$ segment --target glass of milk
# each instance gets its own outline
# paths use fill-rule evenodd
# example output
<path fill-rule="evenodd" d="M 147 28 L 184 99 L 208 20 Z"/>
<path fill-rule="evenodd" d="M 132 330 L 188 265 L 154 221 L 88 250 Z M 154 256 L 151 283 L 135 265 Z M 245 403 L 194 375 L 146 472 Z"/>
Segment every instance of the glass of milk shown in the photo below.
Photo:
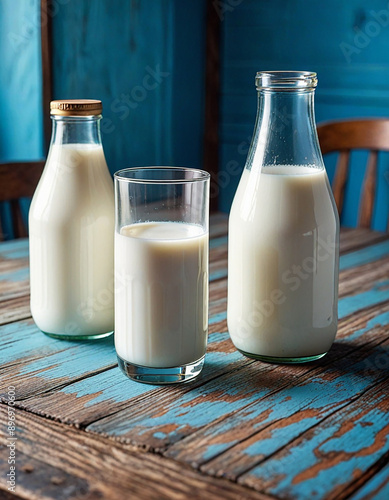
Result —
<path fill-rule="evenodd" d="M 314 92 L 317 82 L 316 73 L 292 71 L 257 72 L 258 110 L 253 137 L 245 167 L 232 205 L 229 222 L 228 273 L 228 328 L 233 343 L 244 355 L 265 361 L 279 363 L 297 363 L 315 360 L 325 355 L 334 341 L 337 327 L 339 218 L 325 169 L 318 141 L 314 117 Z"/>
<path fill-rule="evenodd" d="M 209 173 L 196 169 L 168 167 L 135 167 L 116 172 L 115 178 L 115 345 L 120 369 L 130 378 L 144 383 L 165 384 L 190 381 L 202 371 L 206 349 L 208 329 L 208 269 Z"/>

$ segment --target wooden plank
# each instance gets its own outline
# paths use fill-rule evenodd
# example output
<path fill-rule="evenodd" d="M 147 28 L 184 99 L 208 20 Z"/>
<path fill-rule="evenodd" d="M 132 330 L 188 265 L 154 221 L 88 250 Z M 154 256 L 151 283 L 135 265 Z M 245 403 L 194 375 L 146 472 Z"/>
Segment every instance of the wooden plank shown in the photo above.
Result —
<path fill-rule="evenodd" d="M 360 292 L 368 290 L 374 282 L 379 283 L 385 283 L 389 275 L 389 251 L 388 256 L 378 261 L 372 262 L 356 267 L 349 268 L 340 272 L 339 287 L 339 296 L 340 298 Z"/>
<path fill-rule="evenodd" d="M 21 473 L 18 478 L 21 482 L 16 492 L 26 498 L 45 498 L 58 500 L 74 498 L 82 500 L 101 498 L 120 500 L 124 498 L 135 498 L 141 500 L 179 500 L 187 498 L 217 500 L 235 500 L 239 498 L 262 500 L 270 498 L 247 488 L 224 480 L 215 480 L 165 458 L 151 454 L 135 453 L 132 448 L 98 436 L 94 436 L 65 425 L 55 423 L 23 411 L 16 411 L 17 433 L 17 455 L 24 465 L 28 465 L 30 470 L 28 479 Z M 6 405 L 0 405 L 2 419 L 6 419 Z M 0 488 L 6 489 L 4 475 L 0 476 Z M 3 439 L 7 438 L 3 425 L 0 434 Z M 64 488 L 67 483 L 70 489 Z"/>
<path fill-rule="evenodd" d="M 4 301 L 0 301 L 1 306 L 0 309 L 0 325 L 29 318 L 31 317 L 30 304 L 30 295 L 23 295 L 23 296 L 12 298 Z"/>
<path fill-rule="evenodd" d="M 219 119 L 220 81 L 220 18 L 214 4 L 213 0 L 207 0 L 206 5 L 206 48 L 205 89 L 204 142 L 204 167 L 211 175 L 210 208 L 212 211 L 218 210 L 219 180 Z"/>
<path fill-rule="evenodd" d="M 352 321 L 351 327 L 345 320 L 340 329 L 340 336 L 328 355 L 317 363 L 298 367 L 279 366 L 275 372 L 261 380 L 261 385 L 272 385 L 274 375 L 289 382 L 288 387 L 247 405 L 214 423 L 207 425 L 167 449 L 165 455 L 197 467 L 203 466 L 202 470 L 213 475 L 222 475 L 233 480 L 259 462 L 267 455 L 284 446 L 295 437 L 344 405 L 353 397 L 375 384 L 380 377 L 388 375 L 375 370 L 370 374 L 369 369 L 375 366 L 378 346 L 383 339 L 389 323 L 389 303 L 386 308 L 386 315 L 377 318 L 377 311 L 372 309 L 365 318 Z"/>
<path fill-rule="evenodd" d="M 25 296 L 29 293 L 28 250 L 28 240 L 16 240 L 0 244 L 0 301 Z M 210 276 L 213 281 L 227 276 L 226 264 L 227 260 L 227 238 L 225 234 L 227 227 L 227 220 L 223 213 L 211 216 L 210 267 Z M 388 239 L 388 235 L 360 229 L 354 230 L 345 230 L 341 232 L 341 253 L 345 251 L 349 252 L 354 248 L 360 249 L 361 245 L 372 244 L 383 239 Z M 361 254 L 353 254 L 341 260 L 341 268 L 344 269 L 362 264 L 363 258 L 367 263 L 387 255 L 387 243 L 383 243 L 370 248 L 361 249 Z M 23 311 L 20 319 L 25 317 Z"/>
<path fill-rule="evenodd" d="M 340 411 L 332 415 L 317 426 L 304 433 L 287 446 L 239 478 L 240 483 L 276 496 L 295 498 L 310 498 L 343 499 L 342 493 L 348 485 L 364 474 L 376 461 L 389 452 L 389 400 L 386 394 L 389 388 L 388 377 L 386 380 L 368 390 Z"/>
<path fill-rule="evenodd" d="M 340 250 L 341 254 L 347 253 L 351 251 L 355 251 L 368 246 L 389 239 L 389 234 L 375 231 L 371 231 L 364 228 L 348 228 L 342 227 L 340 233 Z"/>
<path fill-rule="evenodd" d="M 0 327 L 0 334 L 2 338 L 2 348 L 0 352 L 0 376 L 2 383 L 1 397 L 5 396 L 2 391 L 10 384 L 18 386 L 18 398 L 22 399 L 31 394 L 40 393 L 78 379 L 91 373 L 97 373 L 103 370 L 114 367 L 116 363 L 116 357 L 112 337 L 93 342 L 59 341 L 42 334 L 31 320 L 8 324 Z"/>
<path fill-rule="evenodd" d="M 389 498 L 389 463 L 380 470 L 355 494 L 351 496 L 351 500 L 372 500 L 385 499 Z M 388 457 L 386 457 L 386 462 L 388 461 Z"/>
<path fill-rule="evenodd" d="M 70 474 L 64 471 L 62 467 L 54 466 L 49 463 L 38 460 L 33 456 L 22 453 L 19 449 L 19 443 L 17 443 L 16 460 L 16 487 L 15 492 L 16 498 L 33 498 L 41 499 L 54 498 L 57 500 L 71 500 L 81 493 L 82 499 L 90 487 L 87 480 Z M 3 500 L 7 486 L 4 481 L 11 468 L 4 458 L 0 460 L 0 496 Z M 15 500 L 15 495 L 11 498 Z"/>
<path fill-rule="evenodd" d="M 29 294 L 29 278 L 28 243 L 28 239 L 19 239 L 0 243 L 0 315 L 4 312 L 5 306 L 2 302 L 9 299 L 25 296 Z"/>
<path fill-rule="evenodd" d="M 72 355 L 79 347 L 81 356 L 89 357 L 90 361 L 83 365 L 85 369 L 92 366 L 97 366 L 98 370 L 116 366 L 116 356 L 114 352 L 112 340 L 108 339 L 91 343 L 87 342 L 58 341 L 42 334 L 31 319 L 6 325 L 0 326 L 0 331 L 6 347 L 0 352 L 0 361 L 3 365 L 3 377 L 8 366 L 19 365 L 23 377 L 28 373 L 37 375 L 39 373 L 42 377 L 50 379 L 54 373 L 60 375 L 57 364 L 61 363 L 58 357 L 66 357 L 65 352 L 69 350 L 68 362 L 72 362 Z M 211 283 L 210 318 L 210 334 L 216 331 L 219 320 L 219 313 L 225 309 L 226 281 L 219 283 Z M 66 382 L 61 377 L 63 375 L 71 376 L 75 373 L 79 373 L 80 365 L 78 365 L 75 372 L 71 369 L 64 371 L 59 378 L 60 383 Z M 26 345 L 30 346 L 28 359 L 34 367 L 21 366 L 27 360 L 26 353 Z M 21 303 L 26 307 L 24 298 Z M 219 321 L 225 321 L 225 315 Z M 17 373 L 13 373 L 13 377 L 18 377 Z M 37 366 L 38 360 L 41 365 Z M 101 353 L 102 358 L 98 358 Z M 107 362 L 111 358 L 111 363 Z"/>
<path fill-rule="evenodd" d="M 112 344 L 92 344 L 84 343 L 78 352 L 78 343 L 60 342 L 45 337 L 30 323 L 22 322 L 19 327 L 15 324 L 0 329 L 10 343 L 9 349 L 4 352 L 4 362 L 8 362 L 11 366 L 3 368 L 2 378 L 5 384 L 10 378 L 20 386 L 20 400 L 44 393 L 43 401 L 38 397 L 33 397 L 22 405 L 32 411 L 41 411 L 46 415 L 81 426 L 112 413 L 112 405 L 115 405 L 115 412 L 126 407 L 128 398 L 143 397 L 150 389 L 136 389 L 134 393 L 127 390 L 128 382 L 116 368 L 116 356 Z M 203 383 L 210 378 L 219 376 L 248 362 L 235 349 L 228 337 L 226 319 L 226 280 L 221 280 L 211 284 L 209 344 L 204 372 L 198 383 Z M 373 271 L 365 278 L 362 287 L 356 273 L 347 290 L 348 296 L 340 299 L 339 306 L 340 318 L 352 315 L 362 309 L 389 299 L 389 291 L 385 284 L 376 283 L 377 277 L 385 275 L 385 266 L 378 265 L 379 272 Z M 31 359 L 25 359 L 24 334 L 19 338 L 19 330 L 25 330 L 32 349 Z M 108 373 L 100 373 L 113 368 L 115 368 L 115 375 Z M 15 372 L 13 365 L 17 365 L 20 370 Z M 96 380 L 91 376 L 99 374 Z M 100 387 L 102 391 L 96 391 L 96 387 Z M 74 363 L 78 364 L 73 368 Z M 57 391 L 49 394 L 53 390 Z"/>
<path fill-rule="evenodd" d="M 358 265 L 362 265 L 366 263 L 374 262 L 384 257 L 389 255 L 389 239 L 385 240 L 385 241 L 372 245 L 363 248 L 356 251 L 342 256 L 340 264 L 340 270 L 344 270 L 349 269 Z"/>
<path fill-rule="evenodd" d="M 25 334 L 33 341 L 32 360 L 24 360 L 24 339 L 23 334 L 19 345 L 12 349 L 13 353 L 4 351 L 4 362 L 8 361 L 12 365 L 20 363 L 23 369 L 20 375 L 14 373 L 13 368 L 3 373 L 4 383 L 12 377 L 13 383 L 17 382 L 23 393 L 19 399 L 34 396 L 22 405 L 32 411 L 42 411 L 45 415 L 81 426 L 111 413 L 113 404 L 116 412 L 128 406 L 128 399 L 138 397 L 150 391 L 149 387 L 136 385 L 136 389 L 127 388 L 129 383 L 116 368 L 116 358 L 112 344 L 100 346 L 103 352 L 95 349 L 95 344 L 84 343 L 82 352 L 77 352 L 77 343 L 63 343 L 45 337 L 31 325 Z M 211 285 L 209 341 L 205 367 L 199 383 L 203 383 L 213 377 L 217 377 L 246 363 L 247 359 L 236 351 L 228 336 L 226 320 L 226 280 L 222 280 Z M 340 317 L 347 318 L 352 316 L 371 319 L 366 308 L 372 306 L 371 310 L 384 325 L 386 319 L 377 313 L 383 309 L 382 303 L 389 298 L 388 287 L 376 285 L 374 273 L 371 280 L 367 278 L 361 288 L 359 280 L 354 280 L 354 290 L 349 286 L 348 293 L 355 293 L 339 300 Z M 89 359 L 83 366 L 84 371 L 80 373 L 79 364 L 74 371 L 71 365 L 84 357 Z M 351 322 L 348 318 L 347 322 L 340 323 L 338 338 L 341 338 L 343 329 Z M 10 342 L 15 341 L 14 325 L 10 325 Z M 114 374 L 104 372 L 110 368 L 115 368 Z M 61 374 L 58 367 L 64 363 Z M 24 322 L 19 329 L 23 330 L 26 326 Z M 361 307 L 365 308 L 363 312 L 357 313 Z M 38 397 L 41 392 L 45 393 L 43 398 Z M 55 389 L 54 394 L 46 392 Z M 96 379 L 91 375 L 98 374 Z M 138 403 L 136 398 L 132 404 Z M 69 355 L 66 351 L 71 348 Z M 37 394 L 37 386 L 40 390 Z M 166 393 L 162 391 L 161 396 Z"/>
<path fill-rule="evenodd" d="M 158 401 L 168 402 L 170 398 L 179 398 L 187 391 L 191 391 L 211 380 L 217 379 L 221 376 L 253 362 L 240 354 L 231 344 L 227 335 L 215 334 L 214 338 L 210 337 L 210 342 L 203 371 L 200 377 L 189 385 L 180 388 L 168 387 L 160 387 L 135 383 L 126 378 L 115 365 L 111 369 L 98 373 L 91 372 L 82 377 L 71 379 L 66 383 L 58 384 L 42 393 L 36 389 L 31 389 L 29 398 L 21 400 L 19 394 L 17 405 L 19 407 L 59 421 L 72 424 L 78 427 L 84 427 L 90 423 L 123 409 L 134 408 L 136 412 L 145 405 Z"/>
<path fill-rule="evenodd" d="M 265 373 L 274 371 L 274 366 L 260 363 L 247 365 L 240 371 L 230 373 L 195 390 L 184 394 L 180 393 L 170 400 L 164 399 L 145 406 L 134 412 L 133 408 L 127 408 L 89 426 L 88 430 L 105 433 L 142 446 L 150 446 L 158 450 L 162 450 L 199 429 L 220 419 L 273 392 L 275 388 L 273 383 L 268 385 L 251 382 L 266 379 Z M 360 309 L 359 295 L 342 299 L 340 310 L 344 312 L 344 317 L 354 314 Z M 370 324 L 363 328 L 368 328 L 389 323 L 389 314 L 387 312 L 372 319 Z M 362 292 L 367 306 L 374 295 L 378 298 L 379 291 L 370 296 L 371 292 Z M 312 369 L 309 365 L 293 368 L 301 375 Z M 278 366 L 279 377 L 275 376 L 275 380 L 286 380 Z M 385 290 L 383 295 L 389 302 L 389 290 Z M 227 338 L 226 345 L 234 349 Z M 352 339 L 355 343 L 356 334 Z M 365 335 L 367 330 L 362 330 Z"/>

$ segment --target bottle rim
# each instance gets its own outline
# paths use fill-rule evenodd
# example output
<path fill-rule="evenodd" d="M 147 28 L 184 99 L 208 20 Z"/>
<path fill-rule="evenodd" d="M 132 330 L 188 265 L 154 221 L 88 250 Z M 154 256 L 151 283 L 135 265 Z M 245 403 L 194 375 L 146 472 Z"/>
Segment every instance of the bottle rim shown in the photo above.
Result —
<path fill-rule="evenodd" d="M 210 177 L 209 173 L 203 170 L 195 168 L 187 167 L 161 166 L 137 166 L 128 168 L 122 169 L 114 173 L 114 177 L 115 181 L 120 182 L 147 184 L 183 184 L 209 181 Z"/>
<path fill-rule="evenodd" d="M 280 90 L 284 91 L 307 90 L 315 89 L 318 81 L 316 72 L 306 71 L 291 71 L 263 71 L 257 72 L 255 79 L 255 83 L 257 90 Z"/>

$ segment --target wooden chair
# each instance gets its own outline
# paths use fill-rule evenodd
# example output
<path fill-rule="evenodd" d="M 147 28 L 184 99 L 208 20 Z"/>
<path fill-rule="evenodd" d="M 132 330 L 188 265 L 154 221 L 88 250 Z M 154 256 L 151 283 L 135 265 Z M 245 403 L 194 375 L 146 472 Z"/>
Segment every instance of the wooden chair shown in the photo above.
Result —
<path fill-rule="evenodd" d="M 345 188 L 347 181 L 349 167 L 350 153 L 353 149 L 370 150 L 359 207 L 358 223 L 360 227 L 370 228 L 371 224 L 375 197 L 377 170 L 377 159 L 379 151 L 389 151 L 389 119 L 378 119 L 361 119 L 342 121 L 335 121 L 323 122 L 317 126 L 318 137 L 323 155 L 332 152 L 339 152 L 335 175 L 332 187 L 339 214 L 342 212 Z"/>
<path fill-rule="evenodd" d="M 45 162 L 43 161 L 34 162 L 12 163 L 0 164 L 0 202 L 9 201 L 11 206 L 11 224 L 15 238 L 27 237 L 27 230 L 23 222 L 19 199 L 24 197 L 31 198 L 42 173 Z M 4 238 L 0 220 L 0 241 Z"/>

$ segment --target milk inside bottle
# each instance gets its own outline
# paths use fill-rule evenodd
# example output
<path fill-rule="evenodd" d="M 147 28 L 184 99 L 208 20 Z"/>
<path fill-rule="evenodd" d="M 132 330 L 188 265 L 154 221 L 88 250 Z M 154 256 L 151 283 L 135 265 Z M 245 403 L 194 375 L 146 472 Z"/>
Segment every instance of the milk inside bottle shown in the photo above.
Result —
<path fill-rule="evenodd" d="M 100 138 L 99 123 L 101 116 L 101 102 L 89 100 L 52 101 L 51 114 L 53 121 L 53 135 L 46 164 L 31 204 L 29 216 L 31 298 L 31 313 L 38 327 L 47 334 L 61 338 L 97 338 L 111 334 L 113 330 L 114 308 L 113 256 L 114 248 L 114 203 L 113 182 L 108 170 Z"/>
<path fill-rule="evenodd" d="M 313 92 L 316 85 L 316 74 L 302 72 L 258 73 L 256 81 L 259 92 L 259 102 L 257 122 L 247 161 L 231 209 L 229 224 L 228 288 L 228 328 L 233 343 L 243 354 L 266 361 L 293 363 L 314 360 L 324 355 L 331 347 L 337 331 L 338 260 L 339 219 L 319 148 L 313 116 Z"/>

